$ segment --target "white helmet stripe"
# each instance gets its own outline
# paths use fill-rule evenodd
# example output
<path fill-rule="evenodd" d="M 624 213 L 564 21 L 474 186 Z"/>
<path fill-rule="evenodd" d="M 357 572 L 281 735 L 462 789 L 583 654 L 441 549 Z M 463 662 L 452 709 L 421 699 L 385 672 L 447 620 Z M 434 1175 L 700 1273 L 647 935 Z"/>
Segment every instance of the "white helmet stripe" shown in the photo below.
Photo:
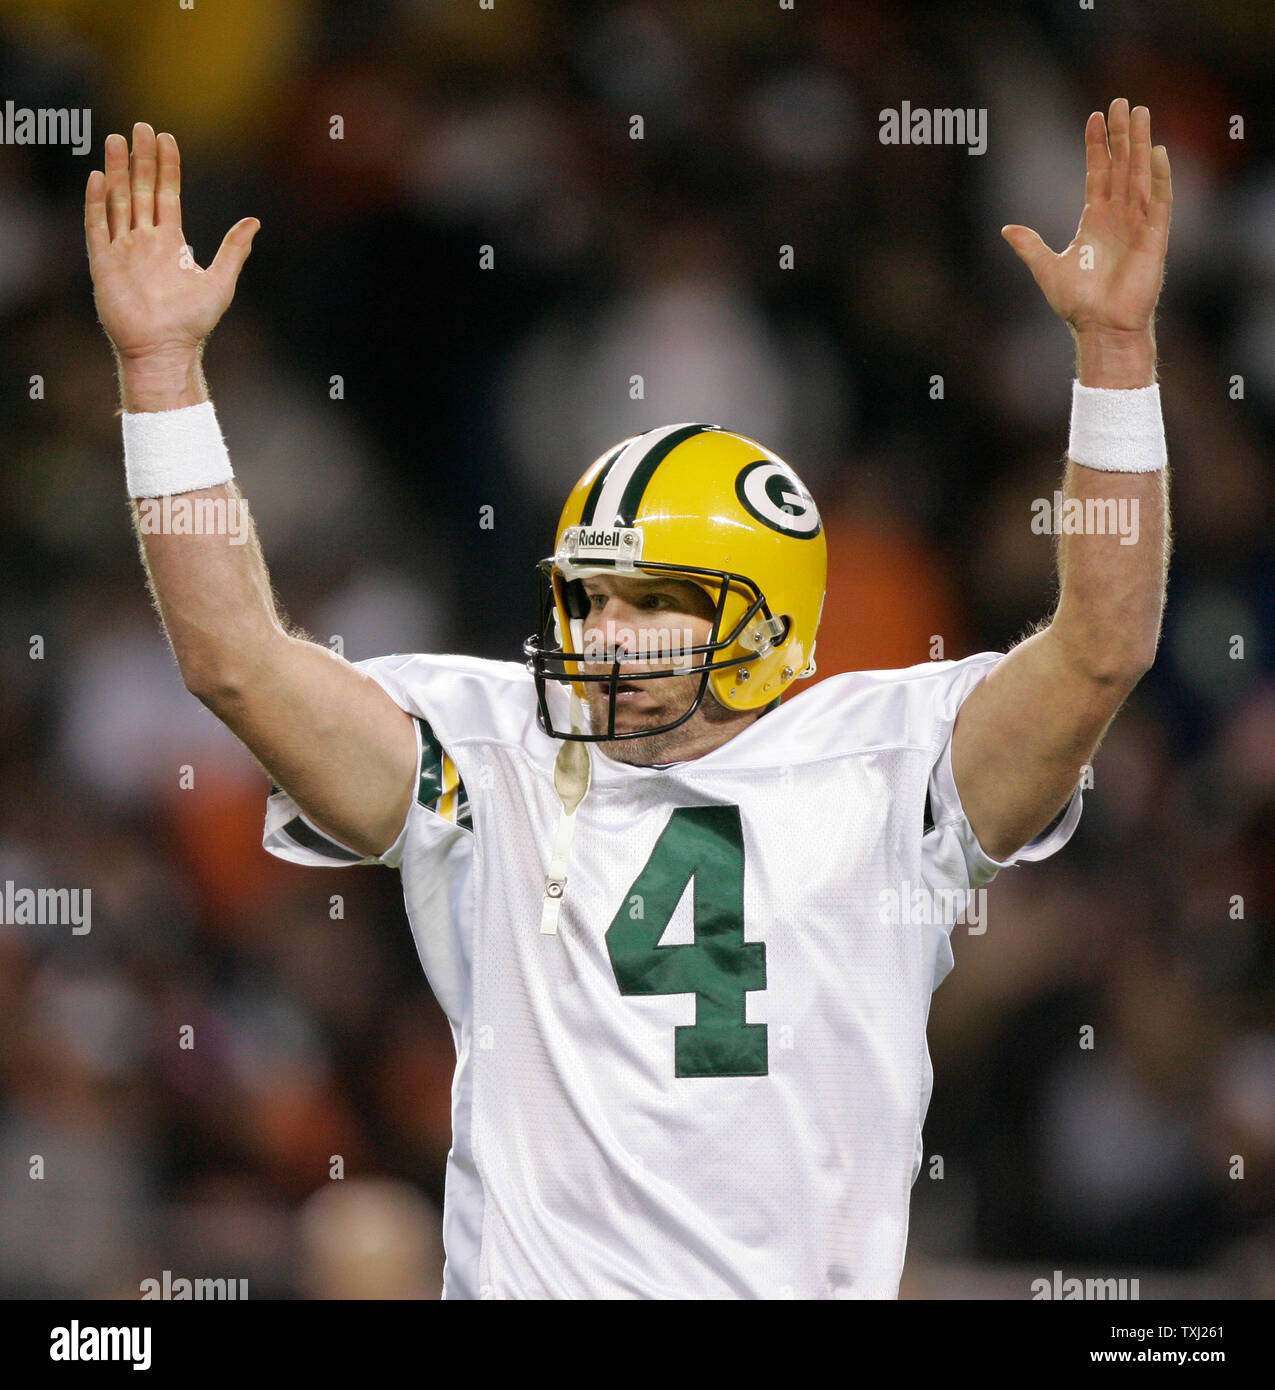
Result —
<path fill-rule="evenodd" d="M 636 471 L 650 452 L 672 433 L 689 428 L 686 422 L 653 429 L 635 438 L 624 450 L 607 471 L 605 482 L 591 517 L 583 519 L 591 528 L 606 529 L 619 525 L 619 509 L 627 488 Z"/>

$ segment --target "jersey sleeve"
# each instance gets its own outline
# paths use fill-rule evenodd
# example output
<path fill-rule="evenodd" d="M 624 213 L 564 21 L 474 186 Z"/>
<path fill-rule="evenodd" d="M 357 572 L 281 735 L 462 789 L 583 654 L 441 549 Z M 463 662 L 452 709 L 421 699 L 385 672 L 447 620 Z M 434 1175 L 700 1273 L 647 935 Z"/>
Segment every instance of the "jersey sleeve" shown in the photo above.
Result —
<path fill-rule="evenodd" d="M 452 729 L 457 741 L 487 732 L 482 726 L 482 703 L 476 692 L 484 684 L 482 667 L 491 666 L 507 678 L 503 663 L 481 663 L 468 658 L 434 658 L 393 656 L 357 663 L 358 668 L 381 684 L 394 701 L 413 717 L 417 746 L 413 801 L 395 842 L 380 856 L 364 856 L 315 826 L 285 791 L 275 785 L 267 801 L 263 848 L 280 858 L 306 866 L 340 867 L 377 864 L 400 869 L 410 835 L 424 844 L 450 845 L 459 830 L 472 836 L 472 817 L 468 791 L 437 727 L 440 723 Z"/>
<path fill-rule="evenodd" d="M 930 770 L 923 824 L 923 863 L 930 888 L 975 889 L 991 881 L 1000 870 L 1018 863 L 1040 861 L 1059 851 L 1070 840 L 1082 813 L 1082 796 L 1079 784 L 1052 822 L 1028 843 L 1002 862 L 987 855 L 969 824 L 957 789 L 952 768 L 952 734 L 961 705 L 977 684 L 1003 659 L 1004 653 L 984 653 L 953 663 L 938 679 L 935 734 L 937 753 Z"/>
<path fill-rule="evenodd" d="M 467 791 L 453 763 L 424 719 L 414 717 L 417 747 L 414 781 L 417 792 L 395 842 L 380 856 L 365 856 L 349 848 L 313 824 L 286 793 L 276 785 L 268 797 L 263 847 L 277 857 L 307 866 L 338 867 L 379 864 L 398 869 L 401 865 L 407 836 L 417 807 L 426 810 L 444 826 L 452 826 L 472 832 L 472 821 Z"/>

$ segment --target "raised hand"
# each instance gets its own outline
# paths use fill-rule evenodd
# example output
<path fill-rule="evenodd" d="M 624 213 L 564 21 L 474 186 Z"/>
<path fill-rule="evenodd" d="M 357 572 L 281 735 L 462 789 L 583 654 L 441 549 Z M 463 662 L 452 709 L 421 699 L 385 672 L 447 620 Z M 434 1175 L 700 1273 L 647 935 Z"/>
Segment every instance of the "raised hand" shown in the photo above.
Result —
<path fill-rule="evenodd" d="M 85 205 L 85 231 L 98 314 L 121 362 L 179 363 L 195 355 L 232 300 L 238 276 L 260 224 L 255 218 L 242 218 L 227 233 L 211 265 L 203 270 L 195 263 L 181 231 L 180 158 L 176 139 L 166 132 L 157 137 L 148 123 L 134 125 L 132 159 L 124 136 L 112 133 L 105 142 L 105 172 L 94 170 L 88 178 Z"/>
<path fill-rule="evenodd" d="M 1086 125 L 1087 170 L 1084 208 L 1075 237 L 1063 252 L 1054 254 L 1035 231 L 1015 223 L 1002 228 L 1002 234 L 1033 274 L 1052 308 L 1079 337 L 1114 340 L 1150 332 L 1163 275 L 1172 203 L 1170 164 L 1165 146 L 1151 146 L 1149 110 L 1141 105 L 1130 112 L 1126 99 L 1114 100 L 1106 123 L 1101 112 L 1093 112 Z"/>

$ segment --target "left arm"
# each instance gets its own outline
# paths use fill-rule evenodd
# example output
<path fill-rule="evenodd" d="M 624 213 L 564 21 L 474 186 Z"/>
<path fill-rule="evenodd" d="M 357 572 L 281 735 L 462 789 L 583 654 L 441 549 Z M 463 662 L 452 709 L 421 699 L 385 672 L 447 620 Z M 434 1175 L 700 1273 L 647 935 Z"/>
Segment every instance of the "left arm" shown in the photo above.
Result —
<path fill-rule="evenodd" d="M 1062 534 L 1058 546 L 1060 601 L 1048 625 L 1016 646 L 963 702 L 953 733 L 953 776 L 971 827 L 988 856 L 1006 859 L 1041 831 L 1067 801 L 1115 714 L 1154 659 L 1165 595 L 1169 535 L 1166 473 L 1107 472 L 1067 462 L 1064 499 L 1112 499 L 1136 520 L 1135 542 L 1123 545 L 1121 534 Z M 1075 339 L 1078 381 L 1085 386 L 1119 389 L 1143 388 L 1155 382 L 1154 310 L 1163 273 L 1171 204 L 1168 152 L 1150 146 L 1149 113 L 1120 99 L 1110 107 L 1110 149 L 1102 113 L 1093 113 L 1087 126 L 1086 204 L 1077 233 L 1067 250 L 1055 256 L 1032 230 L 1011 225 L 1003 233 L 1031 270 L 1055 311 L 1067 322 Z"/>

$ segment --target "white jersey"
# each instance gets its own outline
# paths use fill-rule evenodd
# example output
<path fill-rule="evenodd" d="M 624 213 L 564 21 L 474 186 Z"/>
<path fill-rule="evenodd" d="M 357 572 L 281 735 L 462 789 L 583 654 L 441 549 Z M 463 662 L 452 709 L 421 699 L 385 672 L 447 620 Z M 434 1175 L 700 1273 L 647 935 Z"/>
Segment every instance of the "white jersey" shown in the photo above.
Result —
<path fill-rule="evenodd" d="M 540 931 L 543 894 L 561 808 L 551 777 L 559 744 L 538 729 L 533 679 L 523 666 L 455 656 L 395 656 L 359 663 L 418 722 L 418 794 L 395 845 L 375 862 L 320 834 L 281 791 L 269 797 L 264 845 L 299 864 L 382 863 L 400 868 L 409 920 L 428 980 L 451 1023 L 457 1054 L 443 1224 L 446 1298 L 896 1298 L 932 1077 L 925 1032 L 931 994 L 952 967 L 952 916 L 925 904 L 987 883 L 1002 866 L 982 852 L 964 815 L 952 776 L 949 739 L 961 701 L 1002 656 L 986 652 L 961 661 L 838 675 L 791 697 L 710 754 L 660 769 L 626 766 L 589 747 L 593 781 L 578 811 L 556 934 Z M 1081 813 L 1079 789 L 1057 822 L 1007 863 L 1046 858 L 1068 841 Z M 554 684 L 548 695 L 566 725 L 566 692 Z"/>

